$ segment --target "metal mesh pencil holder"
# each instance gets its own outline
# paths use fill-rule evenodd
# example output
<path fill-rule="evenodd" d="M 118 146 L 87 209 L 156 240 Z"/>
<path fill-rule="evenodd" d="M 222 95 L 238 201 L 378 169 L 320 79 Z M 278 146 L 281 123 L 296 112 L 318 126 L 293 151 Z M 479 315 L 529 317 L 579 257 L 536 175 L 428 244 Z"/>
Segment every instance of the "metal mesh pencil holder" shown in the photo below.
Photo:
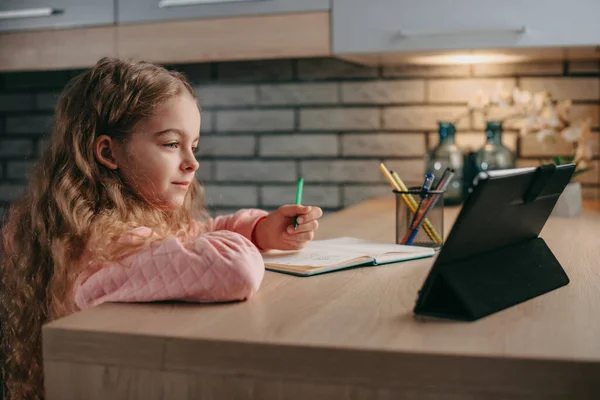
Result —
<path fill-rule="evenodd" d="M 443 234 L 444 204 L 444 191 L 429 190 L 422 199 L 421 194 L 421 187 L 412 187 L 405 191 L 394 191 L 396 199 L 396 207 L 395 211 L 396 221 L 396 244 L 408 244 L 438 249 L 442 247 L 444 240 Z M 419 216 L 415 221 L 415 213 L 419 211 Z"/>

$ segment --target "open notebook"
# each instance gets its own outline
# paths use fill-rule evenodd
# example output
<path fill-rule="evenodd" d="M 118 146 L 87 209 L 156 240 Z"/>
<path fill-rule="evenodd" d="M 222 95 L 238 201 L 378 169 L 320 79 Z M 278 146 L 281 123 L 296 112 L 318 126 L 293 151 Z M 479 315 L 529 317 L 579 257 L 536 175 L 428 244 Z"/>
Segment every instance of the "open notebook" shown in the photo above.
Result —
<path fill-rule="evenodd" d="M 311 241 L 305 248 L 297 251 L 273 251 L 263 254 L 266 269 L 301 276 L 309 276 L 357 266 L 372 266 L 435 256 L 435 250 L 423 247 L 372 242 L 348 237 L 341 237 L 336 239 Z"/>

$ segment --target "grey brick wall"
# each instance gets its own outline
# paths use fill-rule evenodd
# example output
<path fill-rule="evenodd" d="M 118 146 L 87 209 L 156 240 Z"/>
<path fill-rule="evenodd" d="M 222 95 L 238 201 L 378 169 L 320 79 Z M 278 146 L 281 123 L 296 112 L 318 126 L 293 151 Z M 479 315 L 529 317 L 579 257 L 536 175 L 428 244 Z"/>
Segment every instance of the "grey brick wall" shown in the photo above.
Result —
<path fill-rule="evenodd" d="M 270 210 L 281 204 L 294 202 L 296 178 L 301 175 L 305 178 L 304 203 L 322 206 L 327 213 L 374 196 L 389 195 L 390 189 L 378 170 L 378 163 L 382 161 L 399 172 L 408 184 L 418 184 L 423 174 L 425 152 L 437 143 L 437 119 L 454 119 L 465 111 L 468 99 L 480 89 L 493 90 L 499 81 L 507 88 L 515 86 L 531 90 L 550 89 L 557 98 L 574 98 L 573 114 L 591 115 L 596 139 L 594 169 L 580 177 L 586 198 L 600 200 L 600 65 L 599 61 L 543 62 L 524 64 L 368 67 L 333 59 L 317 59 L 252 61 L 168 66 L 186 73 L 196 89 L 202 109 L 199 180 L 206 186 L 207 203 L 213 215 L 226 214 L 242 207 L 260 207 Z M 57 96 L 68 80 L 81 71 L 52 71 L 8 73 L 0 74 L 0 215 L 22 190 L 27 180 L 27 174 L 46 143 L 42 138 L 50 125 Z M 504 142 L 519 155 L 519 165 L 535 165 L 541 157 L 568 152 L 568 144 L 560 141 L 542 149 L 533 138 L 520 139 L 514 126 L 507 125 Z M 463 119 L 458 126 L 457 144 L 465 149 L 475 149 L 483 143 L 483 119 L 476 115 Z"/>

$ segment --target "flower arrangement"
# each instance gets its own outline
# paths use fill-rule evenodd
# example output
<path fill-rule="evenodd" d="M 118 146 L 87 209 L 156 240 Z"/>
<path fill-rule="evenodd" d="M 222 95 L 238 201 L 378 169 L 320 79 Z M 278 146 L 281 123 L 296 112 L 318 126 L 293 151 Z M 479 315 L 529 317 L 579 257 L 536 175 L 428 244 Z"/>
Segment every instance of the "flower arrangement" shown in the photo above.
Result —
<path fill-rule="evenodd" d="M 481 90 L 469 103 L 467 113 L 460 116 L 455 122 L 472 112 L 480 112 L 487 121 L 492 108 L 499 109 L 503 117 L 494 119 L 505 121 L 510 120 L 516 120 L 516 125 L 522 136 L 529 134 L 536 134 L 537 140 L 541 143 L 548 141 L 555 141 L 561 138 L 573 146 L 572 155 L 565 157 L 559 156 L 553 157 L 550 161 L 556 164 L 576 163 L 576 169 L 573 176 L 580 174 L 588 170 L 593 154 L 592 149 L 591 118 L 579 119 L 574 118 L 571 113 L 572 101 L 568 100 L 556 101 L 548 91 L 533 93 L 515 88 L 507 91 L 500 82 L 495 92 L 491 96 L 487 96 Z M 545 163 L 549 160 L 541 160 Z"/>

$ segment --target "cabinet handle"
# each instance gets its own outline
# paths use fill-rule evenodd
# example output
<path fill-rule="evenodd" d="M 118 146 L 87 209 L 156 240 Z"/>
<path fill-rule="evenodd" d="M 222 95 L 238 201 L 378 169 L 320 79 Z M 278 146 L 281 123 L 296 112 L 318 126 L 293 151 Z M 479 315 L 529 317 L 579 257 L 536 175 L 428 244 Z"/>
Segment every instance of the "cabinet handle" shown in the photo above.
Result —
<path fill-rule="evenodd" d="M 237 2 L 256 2 L 262 0 L 160 0 L 158 4 L 159 8 L 165 8 L 185 6 L 193 5 L 212 4 L 226 3 Z"/>
<path fill-rule="evenodd" d="M 64 11 L 60 9 L 46 8 L 32 8 L 30 9 L 14 10 L 4 11 L 0 11 L 0 20 L 5 20 L 25 18 L 45 17 L 50 16 L 55 14 L 59 14 Z"/>
<path fill-rule="evenodd" d="M 446 36 L 451 35 L 456 36 L 474 34 L 504 34 L 508 33 L 511 34 L 522 35 L 526 33 L 526 26 L 517 26 L 515 27 L 496 27 L 484 28 L 462 29 L 454 29 L 434 31 L 400 31 L 396 36 L 399 38 L 421 37 L 434 36 Z"/>

